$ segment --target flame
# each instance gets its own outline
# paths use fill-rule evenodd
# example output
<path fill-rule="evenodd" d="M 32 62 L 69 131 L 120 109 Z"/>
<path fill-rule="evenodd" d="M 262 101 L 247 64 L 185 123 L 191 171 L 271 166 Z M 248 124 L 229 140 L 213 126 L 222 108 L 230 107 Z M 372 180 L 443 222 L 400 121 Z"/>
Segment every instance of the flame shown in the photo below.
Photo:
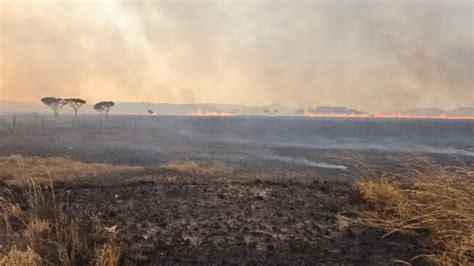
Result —
<path fill-rule="evenodd" d="M 194 111 L 196 112 L 191 112 L 186 115 L 191 116 L 233 116 L 236 114 L 232 112 L 218 111 L 220 110 L 214 111 L 203 111 L 199 109 L 200 110 Z"/>
<path fill-rule="evenodd" d="M 318 113 L 313 113 L 305 110 L 304 115 L 306 117 L 310 117 L 333 118 L 365 118 L 388 119 L 439 119 L 462 120 L 474 120 L 474 117 L 466 116 L 450 116 L 446 114 L 434 115 L 421 115 L 401 113 L 388 113 L 376 112 L 373 114 L 363 113 L 365 114 L 358 114 L 350 113 L 346 114 L 342 113 L 330 113 L 326 114 Z"/>

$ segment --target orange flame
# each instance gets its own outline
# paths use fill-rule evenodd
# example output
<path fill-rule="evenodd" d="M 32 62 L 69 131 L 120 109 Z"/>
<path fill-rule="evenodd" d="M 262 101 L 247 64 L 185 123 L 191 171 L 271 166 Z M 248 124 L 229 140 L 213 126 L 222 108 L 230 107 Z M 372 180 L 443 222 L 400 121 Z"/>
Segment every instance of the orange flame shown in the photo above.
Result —
<path fill-rule="evenodd" d="M 186 114 L 189 116 L 233 116 L 236 114 L 232 112 L 218 111 L 203 111 L 199 109 L 199 110 Z"/>
<path fill-rule="evenodd" d="M 357 114 L 351 113 L 347 114 L 339 113 L 331 113 L 327 114 L 317 113 L 313 113 L 305 110 L 304 115 L 306 117 L 310 117 L 333 118 L 365 118 L 388 119 L 440 119 L 463 120 L 474 120 L 474 117 L 468 116 L 450 116 L 445 114 L 435 115 L 422 115 L 399 113 L 387 113 L 377 112 L 373 114 Z"/>

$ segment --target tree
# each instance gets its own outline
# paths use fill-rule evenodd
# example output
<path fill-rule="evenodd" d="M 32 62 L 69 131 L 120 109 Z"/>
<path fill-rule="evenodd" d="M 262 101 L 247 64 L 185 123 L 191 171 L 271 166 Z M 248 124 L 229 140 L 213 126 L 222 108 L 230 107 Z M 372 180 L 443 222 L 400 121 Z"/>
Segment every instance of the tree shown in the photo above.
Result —
<path fill-rule="evenodd" d="M 41 102 L 51 108 L 54 112 L 56 118 L 59 117 L 59 109 L 61 109 L 64 104 L 63 100 L 61 98 L 49 97 L 45 97 L 41 99 Z"/>
<path fill-rule="evenodd" d="M 61 101 L 65 104 L 63 105 L 69 105 L 73 110 L 75 114 L 75 120 L 77 120 L 77 114 L 78 110 L 82 105 L 86 104 L 86 101 L 82 99 L 78 98 L 68 98 Z"/>
<path fill-rule="evenodd" d="M 108 114 L 110 110 L 115 104 L 113 101 L 103 101 L 96 103 L 93 107 L 93 109 L 103 114 L 105 114 L 106 117 L 108 117 Z"/>

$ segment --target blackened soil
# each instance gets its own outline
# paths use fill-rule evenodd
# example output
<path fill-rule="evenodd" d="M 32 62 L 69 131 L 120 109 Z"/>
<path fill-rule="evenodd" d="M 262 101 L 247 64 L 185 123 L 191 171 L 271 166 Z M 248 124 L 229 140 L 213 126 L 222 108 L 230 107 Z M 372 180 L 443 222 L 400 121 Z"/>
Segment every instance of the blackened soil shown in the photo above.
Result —
<path fill-rule="evenodd" d="M 380 232 L 354 225 L 349 221 L 355 214 L 351 211 L 355 204 L 353 192 L 347 183 L 312 182 L 308 183 L 263 181 L 257 180 L 246 182 L 214 182 L 210 180 L 203 182 L 186 182 L 184 177 L 170 181 L 167 177 L 149 178 L 127 182 L 123 180 L 111 181 L 109 185 L 74 185 L 63 188 L 68 191 L 70 203 L 79 211 L 89 213 L 97 217 L 104 226 L 117 226 L 117 237 L 123 251 L 123 264 L 176 264 L 362 264 L 388 264 L 400 260 L 408 261 L 418 253 L 420 246 L 412 239 L 395 236 L 382 239 Z"/>
<path fill-rule="evenodd" d="M 359 207 L 351 187 L 351 181 L 359 177 L 344 158 L 353 155 L 386 167 L 391 157 L 416 152 L 427 154 L 445 165 L 474 164 L 472 131 L 470 127 L 457 128 L 453 127 L 444 128 L 441 136 L 434 130 L 421 131 L 403 127 L 380 129 L 381 133 L 359 130 L 359 124 L 349 124 L 348 128 L 333 127 L 328 122 L 308 127 L 285 126 L 269 128 L 262 125 L 223 127 L 219 125 L 188 127 L 161 125 L 157 128 L 39 127 L 22 126 L 0 128 L 0 155 L 20 154 L 41 156 L 66 155 L 83 162 L 102 162 L 143 166 L 148 170 L 144 173 L 92 180 L 87 183 L 58 185 L 58 189 L 76 212 L 89 214 L 98 219 L 103 226 L 117 228 L 117 238 L 123 250 L 123 265 L 197 264 L 312 264 L 384 265 L 394 263 L 398 260 L 419 263 L 409 259 L 421 253 L 421 244 L 412 239 L 395 235 L 381 239 L 382 232 L 354 225 L 350 219 L 355 217 L 354 208 Z M 227 176 L 200 176 L 159 170 L 162 164 L 172 160 L 181 161 L 191 160 L 209 162 L 225 162 L 235 171 Z M 313 166 L 319 163 L 348 166 L 347 170 Z"/>

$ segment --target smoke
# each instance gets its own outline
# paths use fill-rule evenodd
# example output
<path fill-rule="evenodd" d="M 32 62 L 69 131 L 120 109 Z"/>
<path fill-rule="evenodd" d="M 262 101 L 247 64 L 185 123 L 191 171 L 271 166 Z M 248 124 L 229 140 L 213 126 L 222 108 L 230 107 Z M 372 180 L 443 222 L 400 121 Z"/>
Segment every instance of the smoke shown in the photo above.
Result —
<path fill-rule="evenodd" d="M 274 160 L 283 162 L 293 164 L 301 165 L 310 167 L 328 169 L 347 170 L 348 168 L 347 166 L 332 164 L 321 162 L 314 162 L 309 160 L 305 158 L 300 159 L 296 159 L 291 157 L 281 156 L 275 156 L 273 157 L 269 157 Z"/>
<path fill-rule="evenodd" d="M 341 105 L 373 111 L 389 111 L 420 107 L 435 106 L 448 109 L 463 105 L 474 106 L 474 77 L 473 2 L 441 1 L 360 2 L 332 1 L 198 1 L 75 1 L 61 2 L 8 0 L 0 2 L 0 99 L 35 101 L 44 96 L 82 97 L 90 101 L 109 100 L 188 103 L 193 102 L 236 103 L 254 105 L 280 103 L 296 106 L 311 105 Z"/>

